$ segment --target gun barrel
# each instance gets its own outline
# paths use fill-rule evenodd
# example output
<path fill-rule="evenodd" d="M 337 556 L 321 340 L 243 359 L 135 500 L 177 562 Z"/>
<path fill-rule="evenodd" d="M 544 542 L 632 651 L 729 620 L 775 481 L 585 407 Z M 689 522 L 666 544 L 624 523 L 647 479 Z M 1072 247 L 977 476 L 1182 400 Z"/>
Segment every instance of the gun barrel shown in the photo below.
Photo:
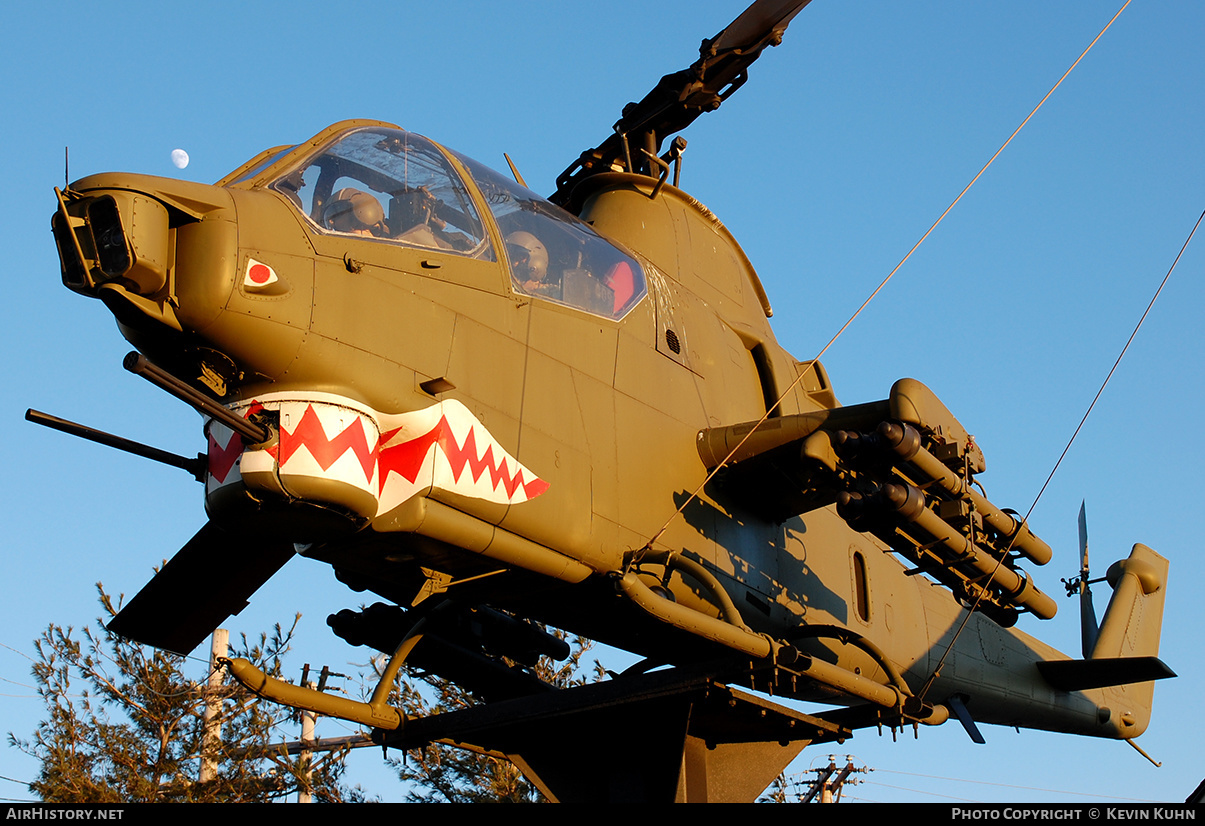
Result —
<path fill-rule="evenodd" d="M 199 481 L 204 481 L 207 464 L 205 457 L 201 456 L 190 458 L 159 449 L 148 445 L 118 436 L 32 409 L 27 409 L 25 416 L 27 421 L 152 460 L 188 471 Z"/>
<path fill-rule="evenodd" d="M 123 361 L 123 365 L 126 370 L 142 377 L 204 414 L 218 421 L 240 435 L 248 444 L 255 444 L 267 441 L 269 434 L 267 430 L 239 416 L 209 397 L 149 361 L 140 353 L 130 352 Z"/>

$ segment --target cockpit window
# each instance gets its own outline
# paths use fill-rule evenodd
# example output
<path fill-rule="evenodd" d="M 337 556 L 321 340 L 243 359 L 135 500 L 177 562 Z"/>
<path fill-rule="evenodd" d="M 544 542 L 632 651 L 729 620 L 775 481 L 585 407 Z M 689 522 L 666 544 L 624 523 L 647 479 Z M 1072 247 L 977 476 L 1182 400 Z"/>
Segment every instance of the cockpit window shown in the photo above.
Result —
<path fill-rule="evenodd" d="M 223 183 L 229 176 L 219 181 L 217 185 L 228 186 L 233 186 L 253 179 L 285 155 L 294 150 L 297 146 L 283 146 L 268 151 L 264 160 L 256 164 L 248 171 L 228 183 Z M 231 175 L 238 173 L 238 168 Z M 249 163 L 255 163 L 253 158 Z"/>
<path fill-rule="evenodd" d="M 644 274 L 638 262 L 574 216 L 507 178 L 477 162 L 458 154 L 457 158 L 467 167 L 489 205 L 503 237 L 514 288 L 521 293 L 551 300 L 613 319 L 620 318 L 639 302 L 647 291 Z"/>
<path fill-rule="evenodd" d="M 370 128 L 347 133 L 304 166 L 277 179 L 271 187 L 289 198 L 308 219 L 324 232 L 366 237 L 458 253 L 487 260 L 496 260 L 486 233 L 463 183 L 433 144 L 421 137 L 398 129 Z"/>

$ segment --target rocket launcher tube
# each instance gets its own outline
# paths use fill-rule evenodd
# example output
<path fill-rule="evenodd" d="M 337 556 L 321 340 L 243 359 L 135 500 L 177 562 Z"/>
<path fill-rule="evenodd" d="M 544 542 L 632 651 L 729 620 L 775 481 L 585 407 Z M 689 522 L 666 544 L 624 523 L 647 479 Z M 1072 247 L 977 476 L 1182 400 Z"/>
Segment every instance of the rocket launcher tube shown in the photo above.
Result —
<path fill-rule="evenodd" d="M 978 513 L 999 533 L 1011 542 L 1011 548 L 1039 566 L 1047 564 L 1052 557 L 1052 550 L 1049 545 L 1037 537 L 1021 522 L 997 508 L 965 480 L 952 471 L 920 444 L 918 434 L 910 425 L 893 422 L 882 422 L 877 431 L 901 458 L 912 465 L 923 474 L 936 482 L 944 490 L 956 497 L 969 499 Z"/>
<path fill-rule="evenodd" d="M 1054 601 L 1034 586 L 1031 581 L 1018 571 L 999 563 L 995 558 L 981 550 L 939 516 L 927 508 L 914 505 L 924 495 L 911 485 L 892 485 L 884 485 L 882 491 L 884 500 L 894 508 L 901 518 L 911 522 L 935 539 L 954 556 L 947 561 L 947 567 L 968 566 L 977 573 L 990 578 L 991 585 L 998 589 L 1015 605 L 1026 609 L 1043 619 L 1053 618 L 1058 610 Z"/>

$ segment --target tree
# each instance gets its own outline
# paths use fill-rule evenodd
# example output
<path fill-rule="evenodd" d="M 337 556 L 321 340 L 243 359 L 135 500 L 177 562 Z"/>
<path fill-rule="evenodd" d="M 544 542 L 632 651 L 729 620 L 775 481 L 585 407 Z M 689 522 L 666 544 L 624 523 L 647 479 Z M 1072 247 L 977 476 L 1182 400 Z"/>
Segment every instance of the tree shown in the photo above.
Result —
<path fill-rule="evenodd" d="M 112 634 L 99 619 L 100 631 L 50 625 L 35 643 L 37 658 L 32 671 L 48 714 L 28 741 L 9 734 L 9 743 L 41 761 L 38 777 L 28 788 L 46 802 L 70 803 L 147 802 L 263 802 L 283 798 L 308 783 L 315 800 L 338 802 L 363 799 L 362 791 L 340 785 L 346 752 L 335 752 L 311 763 L 308 780 L 299 759 L 268 748 L 276 727 L 290 719 L 292 711 L 262 700 L 235 686 L 223 686 L 220 697 L 207 697 L 206 686 L 185 676 L 183 657 L 148 648 Z M 278 676 L 296 624 L 286 631 L 279 625 L 252 644 L 244 637 L 234 654 L 251 660 L 268 673 Z M 207 701 L 222 703 L 216 779 L 203 783 L 196 781 L 203 745 L 203 713 Z M 98 583 L 99 599 L 108 617 L 117 615 L 111 598 Z"/>
<path fill-rule="evenodd" d="M 465 803 L 487 802 L 542 803 L 545 799 L 511 762 L 503 757 L 432 743 L 421 749 L 411 750 L 399 758 L 392 757 L 387 760 L 398 773 L 400 779 L 411 787 L 407 794 L 408 802 L 442 802 Z M 478 704 L 478 700 L 463 687 L 437 676 L 410 671 L 398 690 L 395 701 L 409 718 L 454 711 Z M 572 640 L 570 656 L 559 664 L 543 656 L 534 669 L 538 677 L 562 689 L 588 682 L 581 659 L 594 645 L 585 638 L 577 637 Z M 597 682 L 605 673 L 601 665 L 595 660 L 592 679 Z M 563 632 L 557 631 L 556 636 L 564 638 Z"/>
<path fill-rule="evenodd" d="M 785 803 L 790 802 L 790 785 L 785 772 L 781 772 L 775 779 L 762 793 L 757 799 L 757 803 Z"/>

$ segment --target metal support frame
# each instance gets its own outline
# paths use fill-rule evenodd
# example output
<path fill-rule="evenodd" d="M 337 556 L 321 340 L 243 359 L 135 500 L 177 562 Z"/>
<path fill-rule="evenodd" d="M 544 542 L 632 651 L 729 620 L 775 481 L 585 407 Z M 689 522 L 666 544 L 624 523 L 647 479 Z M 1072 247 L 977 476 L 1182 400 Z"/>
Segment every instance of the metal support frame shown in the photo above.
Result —
<path fill-rule="evenodd" d="M 714 681 L 708 671 L 681 668 L 638 675 L 411 720 L 399 731 L 374 731 L 374 741 L 389 748 L 412 749 L 440 743 L 506 754 L 549 799 L 564 802 L 752 802 L 804 747 L 813 743 L 842 741 L 853 734 L 849 729 Z"/>

